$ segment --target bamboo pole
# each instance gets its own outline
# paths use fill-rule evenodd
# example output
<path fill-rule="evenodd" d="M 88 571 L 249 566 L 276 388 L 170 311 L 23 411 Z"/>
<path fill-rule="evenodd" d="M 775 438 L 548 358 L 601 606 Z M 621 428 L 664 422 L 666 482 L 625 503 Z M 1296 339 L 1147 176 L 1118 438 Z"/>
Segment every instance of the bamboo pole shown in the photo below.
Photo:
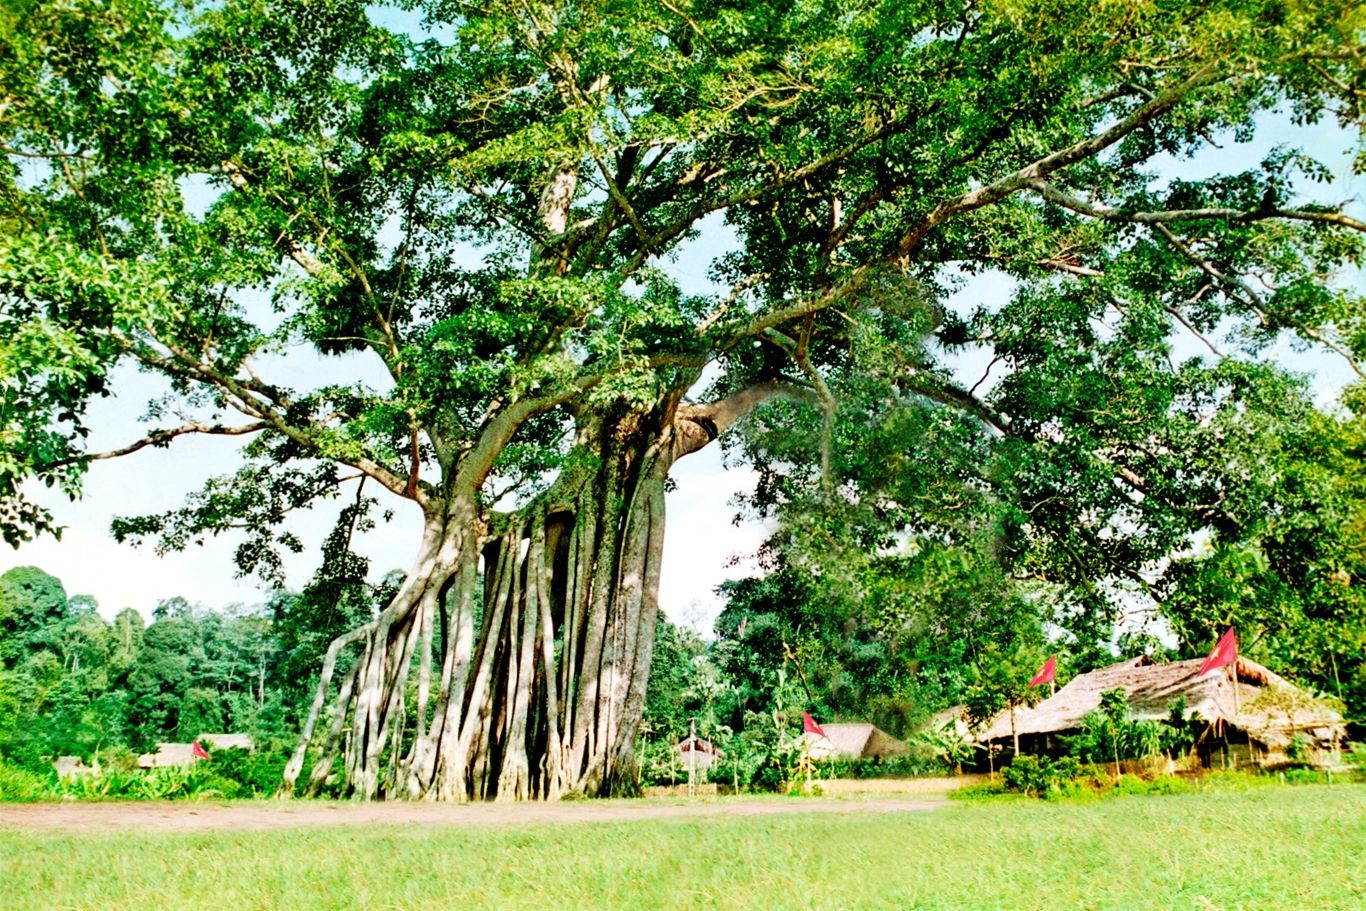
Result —
<path fill-rule="evenodd" d="M 697 745 L 695 718 L 690 720 L 689 750 L 688 787 L 688 795 L 690 799 L 695 798 L 696 794 L 695 778 Z"/>

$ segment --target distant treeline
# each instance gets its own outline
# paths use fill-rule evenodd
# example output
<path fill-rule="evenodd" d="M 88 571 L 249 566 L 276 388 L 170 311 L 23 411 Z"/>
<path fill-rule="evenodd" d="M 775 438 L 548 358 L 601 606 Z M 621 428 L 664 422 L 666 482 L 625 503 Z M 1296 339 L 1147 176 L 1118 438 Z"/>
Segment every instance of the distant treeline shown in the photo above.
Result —
<path fill-rule="evenodd" d="M 310 675 L 316 673 L 318 648 L 324 647 L 328 629 L 301 629 L 314 617 L 300 616 L 301 596 L 280 592 L 264 604 L 211 610 L 176 597 L 155 604 L 148 622 L 136 609 L 124 608 L 109 621 L 100 615 L 95 599 L 84 595 L 69 596 L 59 579 L 35 567 L 18 567 L 0 575 L 0 759 L 29 768 L 40 767 L 61 754 L 116 759 L 155 749 L 158 740 L 187 741 L 204 732 L 234 731 L 248 733 L 264 748 L 278 750 L 292 747 L 300 704 L 309 697 Z"/>

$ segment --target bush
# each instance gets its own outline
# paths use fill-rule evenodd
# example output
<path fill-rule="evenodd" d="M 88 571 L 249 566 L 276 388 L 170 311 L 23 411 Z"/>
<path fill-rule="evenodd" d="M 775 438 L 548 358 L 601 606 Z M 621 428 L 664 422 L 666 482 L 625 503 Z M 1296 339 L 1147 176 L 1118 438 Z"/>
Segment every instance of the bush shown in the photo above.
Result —
<path fill-rule="evenodd" d="M 213 751 L 209 761 L 199 765 L 207 765 L 212 772 L 223 779 L 236 783 L 244 794 L 259 796 L 271 796 L 278 790 L 288 758 L 286 754 L 261 751 L 250 752 L 239 747 Z"/>
<path fill-rule="evenodd" d="M 218 775 L 205 761 L 187 768 L 171 767 L 129 771 L 115 770 L 58 781 L 52 789 L 52 797 L 88 801 L 111 800 L 152 800 L 223 799 L 242 796 L 243 788 L 236 782 Z"/>
<path fill-rule="evenodd" d="M 0 802 L 29 802 L 50 799 L 52 792 L 53 776 L 44 776 L 20 767 L 0 761 Z"/>
<path fill-rule="evenodd" d="M 817 761 L 815 766 L 820 778 L 829 779 L 906 778 L 926 777 L 943 774 L 947 767 L 937 758 L 911 753 L 903 753 L 884 757 L 857 758 L 833 757 Z"/>
<path fill-rule="evenodd" d="M 961 800 L 973 800 L 999 798 L 1009 796 L 1019 796 L 1008 791 L 1003 781 L 993 780 L 971 785 L 952 791 L 948 795 L 950 799 Z"/>
<path fill-rule="evenodd" d="M 1018 755 L 1002 772 L 1002 779 L 1007 790 L 1023 793 L 1028 796 L 1041 797 L 1053 792 L 1058 792 L 1074 782 L 1080 774 L 1080 765 L 1076 759 L 1070 756 L 1052 760 L 1042 756 Z"/>

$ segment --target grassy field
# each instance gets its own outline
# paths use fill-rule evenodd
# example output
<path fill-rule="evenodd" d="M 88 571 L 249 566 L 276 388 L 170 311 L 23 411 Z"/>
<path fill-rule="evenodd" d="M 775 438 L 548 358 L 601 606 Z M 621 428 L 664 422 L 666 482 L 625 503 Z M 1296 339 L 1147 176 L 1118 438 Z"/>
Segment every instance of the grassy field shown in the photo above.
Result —
<path fill-rule="evenodd" d="M 657 909 L 1092 909 L 1099 910 L 1366 909 L 1366 786 L 1270 788 L 1240 793 L 1131 797 L 1083 803 L 1023 801 L 960 803 L 930 813 L 740 817 L 459 830 L 387 826 L 185 835 L 0 831 L 0 906 L 10 911 L 33 909 L 345 909 L 546 908 Z"/>

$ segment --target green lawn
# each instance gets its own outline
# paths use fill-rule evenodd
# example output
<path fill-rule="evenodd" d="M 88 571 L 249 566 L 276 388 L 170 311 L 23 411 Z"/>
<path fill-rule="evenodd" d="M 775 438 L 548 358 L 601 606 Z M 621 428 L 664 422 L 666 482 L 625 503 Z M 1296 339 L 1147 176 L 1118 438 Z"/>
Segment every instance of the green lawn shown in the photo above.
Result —
<path fill-rule="evenodd" d="M 1084 803 L 997 802 L 955 803 L 935 812 L 903 815 L 808 815 L 552 825 L 515 829 L 329 828 L 185 835 L 75 834 L 0 831 L 0 907 L 7 909 L 197 909 L 548 909 L 1012 909 L 1198 909 L 1366 909 L 1366 786 L 1269 788 L 1249 792 L 1118 798 Z"/>

